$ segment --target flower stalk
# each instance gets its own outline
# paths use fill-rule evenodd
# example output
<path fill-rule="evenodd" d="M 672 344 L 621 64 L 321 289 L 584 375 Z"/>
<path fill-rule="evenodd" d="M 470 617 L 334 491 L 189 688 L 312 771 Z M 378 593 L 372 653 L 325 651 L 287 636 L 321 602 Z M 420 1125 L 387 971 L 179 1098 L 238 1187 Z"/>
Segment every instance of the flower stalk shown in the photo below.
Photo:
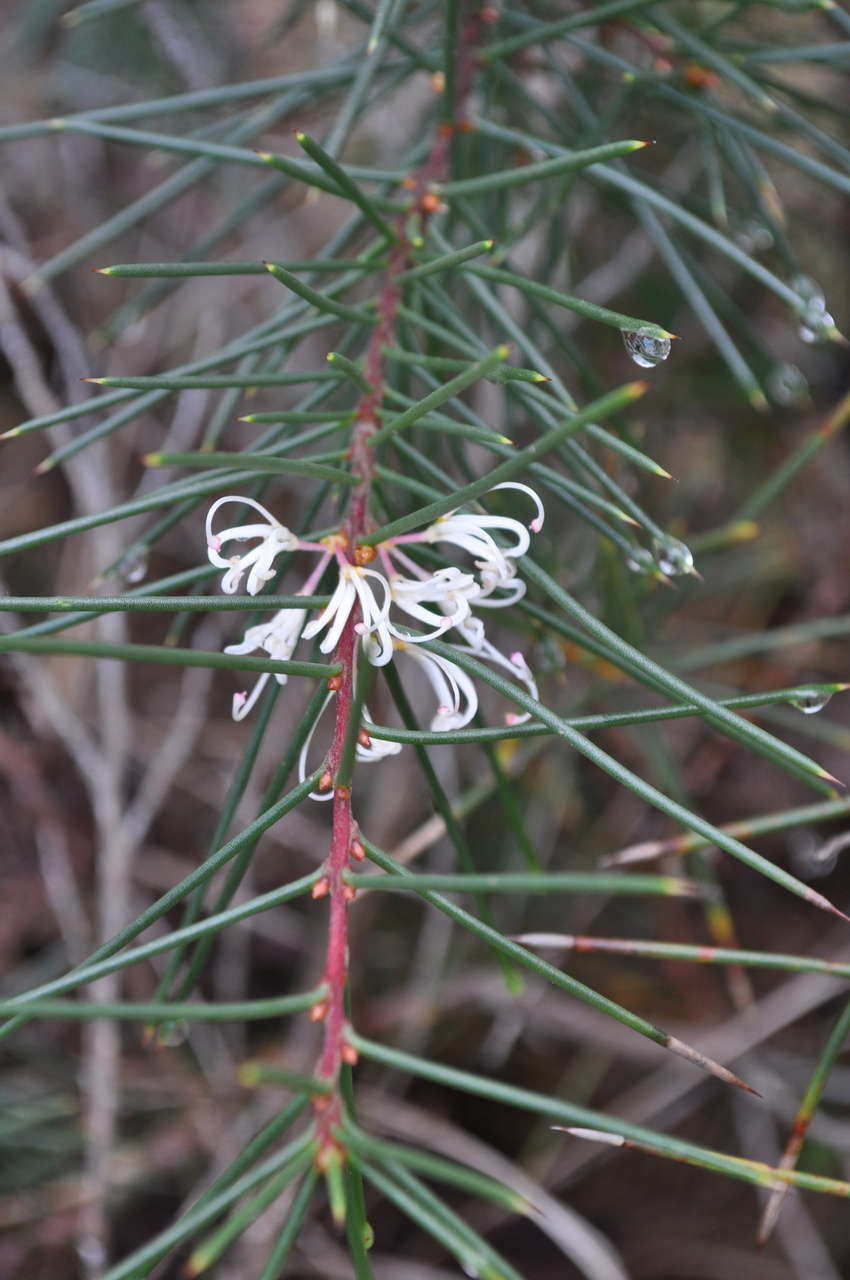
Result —
<path fill-rule="evenodd" d="M 342 1117 L 342 1100 L 337 1086 L 341 1064 L 356 1062 L 356 1052 L 348 1037 L 345 998 L 348 981 L 348 908 L 356 891 L 344 878 L 350 859 L 358 860 L 360 850 L 354 851 L 358 835 L 352 813 L 352 789 L 349 777 L 340 775 L 346 746 L 360 727 L 351 723 L 353 714 L 359 715 L 355 693 L 361 602 L 357 597 L 342 628 L 334 656 L 341 669 L 335 680 L 335 726 L 325 768 L 334 792 L 330 850 L 324 869 L 329 905 L 328 935 L 323 979 L 329 994 L 315 1009 L 324 1026 L 324 1038 L 315 1073 L 317 1080 L 331 1085 L 332 1093 L 314 1098 L 318 1135 L 319 1167 L 331 1166 L 340 1147 L 335 1134 Z M 372 438 L 378 433 L 385 392 L 385 348 L 396 346 L 396 323 L 403 290 L 398 278 L 415 265 L 410 226 L 418 224 L 420 235 L 439 202 L 430 185 L 447 176 L 453 127 L 445 120 L 422 167 L 403 184 L 410 192 L 410 211 L 397 217 L 376 304 L 377 322 L 371 330 L 363 369 L 366 385 L 355 411 L 349 454 L 351 472 L 355 479 L 337 546 L 337 555 L 351 566 L 364 567 L 375 558 L 375 549 L 360 543 L 375 527 L 369 510 L 376 463 Z M 483 4 L 468 2 L 459 55 L 459 73 L 455 82 L 453 120 L 459 120 L 472 82 L 475 51 L 481 38 Z"/>

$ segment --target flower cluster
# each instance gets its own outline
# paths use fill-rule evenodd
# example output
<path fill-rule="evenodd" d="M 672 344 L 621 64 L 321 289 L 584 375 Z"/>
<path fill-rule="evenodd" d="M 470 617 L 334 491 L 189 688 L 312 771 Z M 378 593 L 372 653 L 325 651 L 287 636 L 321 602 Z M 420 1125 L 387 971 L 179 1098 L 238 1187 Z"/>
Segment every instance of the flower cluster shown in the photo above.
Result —
<path fill-rule="evenodd" d="M 456 649 L 500 666 L 537 697 L 535 681 L 522 653 L 503 654 L 487 637 L 484 624 L 474 610 L 504 608 L 522 598 L 526 588 L 516 571 L 516 561 L 529 548 L 530 534 L 542 528 L 544 512 L 537 494 L 527 486 L 509 481 L 494 488 L 519 490 L 533 501 L 536 515 L 527 527 L 510 517 L 453 510 L 423 530 L 379 543 L 371 568 L 349 560 L 343 538 L 333 536 L 316 543 L 300 539 L 255 500 L 232 495 L 219 498 L 209 509 L 205 526 L 210 563 L 225 571 L 221 585 L 225 593 L 236 593 L 247 573 L 247 593 L 254 595 L 274 576 L 274 561 L 282 552 L 309 551 L 319 557 L 297 594 L 311 596 L 331 564 L 336 567 L 337 578 L 327 606 L 309 622 L 307 609 L 288 608 L 247 629 L 240 643 L 226 646 L 225 653 L 241 655 L 261 650 L 276 660 L 289 660 L 300 640 L 321 636 L 319 649 L 328 655 L 334 651 L 355 607 L 359 614 L 355 629 L 361 638 L 361 652 L 372 665 L 383 666 L 401 655 L 421 667 L 438 703 L 430 728 L 442 732 L 467 726 L 477 712 L 478 698 L 474 682 L 456 662 L 418 646 L 452 630 L 457 633 Z M 472 558 L 471 569 L 448 565 L 429 572 L 407 554 L 406 546 L 452 545 Z M 229 502 L 249 506 L 263 519 L 214 531 L 215 514 Z M 372 740 L 364 733 L 356 753 L 361 761 L 375 761 L 400 750 L 399 743 Z M 262 674 L 251 692 L 233 695 L 233 717 L 240 720 L 251 710 L 271 676 Z M 252 542 L 246 553 L 224 555 L 226 544 Z M 506 723 L 515 724 L 528 717 L 508 713 Z M 306 771 L 307 743 L 302 754 L 302 773 Z M 286 674 L 273 677 L 285 685 Z"/>

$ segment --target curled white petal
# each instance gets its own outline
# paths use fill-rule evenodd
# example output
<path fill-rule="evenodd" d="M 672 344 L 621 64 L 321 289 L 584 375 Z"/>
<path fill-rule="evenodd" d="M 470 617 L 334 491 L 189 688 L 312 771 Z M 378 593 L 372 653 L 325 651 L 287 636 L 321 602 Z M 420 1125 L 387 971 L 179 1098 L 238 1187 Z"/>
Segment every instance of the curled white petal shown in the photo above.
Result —
<path fill-rule="evenodd" d="M 341 566 L 339 579 L 329 602 L 321 614 L 310 622 L 303 632 L 305 638 L 312 638 L 327 627 L 327 632 L 320 645 L 321 652 L 329 653 L 335 650 L 356 601 L 360 604 L 362 619 L 357 628 L 359 634 L 364 637 L 364 648 L 372 665 L 384 665 L 392 659 L 392 640 L 387 620 L 390 603 L 389 587 L 385 577 L 376 571 L 345 563 Z M 379 602 L 369 583 L 368 579 L 378 579 L 384 598 Z"/>
<path fill-rule="evenodd" d="M 458 624 L 458 630 L 466 642 L 471 652 L 478 652 L 485 639 L 485 630 L 483 622 L 475 616 L 471 616 Z"/>
<path fill-rule="evenodd" d="M 402 743 L 372 738 L 370 735 L 368 745 L 358 742 L 356 749 L 356 759 L 363 763 L 375 763 L 387 757 L 398 754 L 402 748 Z M 364 705 L 363 714 L 367 736 L 369 732 L 369 725 L 373 723 L 372 718 L 367 708 Z"/>
<path fill-rule="evenodd" d="M 538 689 L 533 674 L 524 657 L 518 650 L 507 656 L 481 634 L 476 645 L 457 646 L 461 652 L 467 652 L 501 667 L 526 687 L 530 695 L 536 700 L 538 699 Z M 511 712 L 505 716 L 506 723 L 513 725 L 523 723 L 531 718 L 531 713 L 527 712 L 519 714 Z"/>
<path fill-rule="evenodd" d="M 248 570 L 247 592 L 256 595 L 273 575 L 272 566 L 277 555 L 284 551 L 296 550 L 299 545 L 298 537 L 278 522 L 268 510 L 254 499 L 235 495 L 227 495 L 216 500 L 208 511 L 205 523 L 208 558 L 214 566 L 226 570 L 221 589 L 230 595 L 238 590 L 243 576 Z M 251 507 L 265 518 L 266 523 L 253 523 L 230 527 L 215 533 L 211 524 L 216 513 L 225 503 L 237 503 Z M 249 541 L 257 539 L 257 545 L 243 555 L 223 556 L 222 548 L 225 543 L 236 541 Z"/>
<path fill-rule="evenodd" d="M 535 518 L 528 524 L 532 532 L 539 532 L 543 525 L 545 517 L 545 510 L 538 494 L 530 486 L 514 481 L 506 481 L 494 486 L 491 492 L 501 489 L 514 489 L 527 494 L 535 505 L 537 513 Z"/>
<path fill-rule="evenodd" d="M 506 580 L 491 581 L 488 589 L 483 588 L 476 602 L 477 607 L 490 608 L 501 608 L 508 607 L 514 604 L 526 594 L 526 583 L 517 576 Z M 508 593 L 506 594 L 493 595 L 496 591 Z"/>
<path fill-rule="evenodd" d="M 478 708 L 478 697 L 474 684 L 465 671 L 444 657 L 406 644 L 403 640 L 397 643 L 397 647 L 421 667 L 437 699 L 437 711 L 430 724 L 432 731 L 445 731 L 464 727 L 472 720 Z"/>
<path fill-rule="evenodd" d="M 530 497 L 535 506 L 536 513 L 528 528 L 515 518 L 485 513 L 470 513 L 458 508 L 446 514 L 424 530 L 421 537 L 429 543 L 447 542 L 457 546 L 471 555 L 479 572 L 482 591 L 487 595 L 510 586 L 513 593 L 510 602 L 519 597 L 517 592 L 514 560 L 525 554 L 530 544 L 530 530 L 535 533 L 542 527 L 545 514 L 542 502 L 534 490 L 518 482 L 508 481 L 494 486 L 493 490 L 507 488 L 519 490 Z M 493 537 L 493 530 L 500 530 L 509 540 L 505 546 Z"/>
<path fill-rule="evenodd" d="M 247 629 L 241 642 L 226 646 L 223 651 L 228 654 L 243 655 L 250 653 L 257 649 L 263 649 L 271 658 L 281 661 L 289 660 L 301 637 L 307 613 L 304 609 L 284 609 L 278 611 L 269 619 Z M 275 674 L 275 679 L 282 685 L 287 682 L 287 674 Z M 248 712 L 243 709 L 239 720 Z"/>
<path fill-rule="evenodd" d="M 320 644 L 321 652 L 331 652 L 335 646 L 349 616 L 356 597 L 356 592 L 352 582 L 341 572 L 335 588 L 327 605 L 320 615 L 312 620 L 305 628 L 303 634 L 305 639 L 310 639 L 327 627 L 329 631 Z"/>
<path fill-rule="evenodd" d="M 329 693 L 317 717 L 310 729 L 299 753 L 298 770 L 299 783 L 303 783 L 307 776 L 307 757 L 315 732 L 328 706 L 334 697 L 333 693 Z M 333 797 L 333 787 L 325 791 L 308 793 L 311 799 L 319 801 L 327 801 Z"/>
<path fill-rule="evenodd" d="M 255 683 L 250 693 L 238 692 L 233 694 L 231 712 L 233 720 L 238 722 L 245 718 L 253 708 L 269 679 L 269 673 L 262 673 Z"/>
<path fill-rule="evenodd" d="M 375 666 L 383 666 L 391 661 L 393 654 L 393 643 L 388 621 L 388 614 L 391 601 L 390 589 L 385 577 L 377 571 L 355 566 L 352 570 L 352 579 L 361 610 L 361 620 L 357 628 L 359 634 L 364 637 L 368 661 Z M 368 583 L 370 578 L 380 583 L 383 599 L 380 605 Z"/>
<path fill-rule="evenodd" d="M 417 634 L 401 631 L 390 622 L 390 631 L 398 638 L 414 643 L 435 638 L 470 616 L 471 610 L 470 600 L 477 600 L 482 591 L 473 575 L 450 566 L 422 579 L 410 579 L 397 575 L 391 580 L 390 589 L 393 602 L 405 613 L 432 628 L 430 632 Z M 425 607 L 430 603 L 436 604 L 442 612 Z"/>

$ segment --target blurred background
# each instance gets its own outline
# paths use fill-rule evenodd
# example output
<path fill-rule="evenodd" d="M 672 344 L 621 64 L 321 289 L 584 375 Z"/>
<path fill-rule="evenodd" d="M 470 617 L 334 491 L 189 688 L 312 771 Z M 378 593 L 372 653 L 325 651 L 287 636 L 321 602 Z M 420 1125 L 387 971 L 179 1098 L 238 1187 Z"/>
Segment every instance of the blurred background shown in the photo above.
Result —
<path fill-rule="evenodd" d="M 701 575 L 666 583 L 630 572 L 618 550 L 580 521 L 553 517 L 540 541 L 568 589 L 623 635 L 713 693 L 850 679 L 850 450 L 842 432 L 850 359 L 846 345 L 802 342 L 787 308 L 703 244 L 690 244 L 694 277 L 740 340 L 766 397 L 747 396 L 728 372 L 647 231 L 616 193 L 579 181 L 545 223 L 512 244 L 514 262 L 550 262 L 557 287 L 666 325 L 680 337 L 629 424 L 630 438 L 671 473 L 673 481 L 610 470 L 662 527 L 689 543 Z M 758 1159 L 776 1161 L 809 1076 L 847 994 L 836 977 L 723 969 L 633 957 L 544 953 L 581 979 L 733 1067 L 765 1096 L 761 1103 L 737 1094 L 533 979 L 513 998 L 486 949 L 413 900 L 364 895 L 353 912 L 352 964 L 357 1026 L 366 1036 Z M 271 314 L 281 296 L 265 276 L 155 282 L 110 279 L 92 270 L 113 263 L 207 258 L 309 260 L 342 222 L 341 202 L 291 184 L 279 192 L 266 173 L 122 145 L 103 137 L 61 134 L 4 142 L 0 182 L 0 430 L 89 395 L 83 376 L 158 373 L 208 353 Z M 3 658 L 0 728 L 0 965 L 6 994 L 58 975 L 205 857 L 249 728 L 231 721 L 232 674 L 18 655 Z M 33 1022 L 4 1043 L 0 1070 L 0 1274 L 33 1280 L 89 1278 L 161 1229 L 280 1105 L 280 1090 L 246 1087 L 239 1065 L 256 1060 L 309 1070 L 316 1031 L 298 1017 L 286 1023 L 176 1027 L 165 1043 L 131 1027 Z M 850 1237 L 841 1200 L 790 1196 L 773 1240 L 760 1252 L 754 1242 L 761 1200 L 754 1189 L 693 1168 L 582 1145 L 526 1115 L 367 1066 L 357 1075 L 361 1114 L 385 1132 L 547 1189 L 547 1227 L 454 1200 L 534 1280 L 568 1280 L 581 1274 L 564 1243 L 596 1228 L 610 1240 L 628 1275 L 643 1280 L 837 1280 L 850 1274 Z M 338 63 L 365 35 L 360 6 L 263 0 L 144 1 L 73 23 L 62 0 L 7 1 L 2 37 L 4 123 L 13 124 Z M 150 448 L 195 449 L 214 420 L 228 449 L 254 438 L 238 415 L 295 404 L 297 388 L 232 397 L 197 389 L 169 396 L 123 428 L 36 475 L 37 466 L 103 419 L 97 415 L 0 443 L 0 540 L 145 494 L 172 474 L 151 476 L 139 459 Z M 720 881 L 731 913 L 711 923 L 702 904 L 662 898 L 498 899 L 492 907 L 501 928 L 717 944 L 725 927 L 743 947 L 848 960 L 847 928 L 710 848 L 687 871 Z M 498 764 L 516 782 L 527 833 L 547 866 L 580 870 L 627 846 L 677 836 L 674 826 L 558 743 L 540 739 L 500 747 Z M 822 285 L 839 328 L 850 329 L 847 199 L 770 155 L 762 155 L 761 204 L 732 174 L 724 234 L 783 276 L 792 268 Z M 816 802 L 804 786 L 694 721 L 599 734 L 605 749 L 720 825 Z M 204 563 L 201 519 L 179 520 L 146 548 L 155 510 L 0 561 L 4 594 L 109 594 Z M 567 41 L 556 56 L 610 124 L 602 137 L 653 137 L 630 169 L 706 217 L 718 214 L 693 119 L 640 90 L 625 101 L 622 78 Z M 323 958 L 318 908 L 307 902 L 272 910 L 219 939 L 201 989 L 211 999 L 261 998 L 314 983 Z M 448 871 L 455 857 L 410 751 L 359 777 L 356 815 L 373 840 L 402 859 Z M 201 136 L 295 155 L 294 128 L 321 136 L 343 92 L 333 84 L 280 110 L 280 94 L 132 125 Z M 485 758 L 477 749 L 439 747 L 429 754 L 482 869 L 522 867 Z M 648 694 L 569 641 L 529 635 L 525 651 L 559 712 L 613 711 L 652 704 Z M 618 333 L 555 310 L 540 342 L 579 401 L 635 375 Z M 395 165 L 434 106 L 432 79 L 424 70 L 387 89 L 351 133 L 346 161 Z M 850 884 L 838 841 L 850 823 L 843 817 L 758 837 L 752 846 L 847 908 Z M 311 870 L 327 841 L 328 811 L 305 804 L 263 838 L 241 893 L 258 893 Z M 624 20 L 579 34 L 685 91 L 738 108 L 735 92 Z M 758 719 L 842 779 L 850 778 L 850 701 L 838 696 L 818 716 L 781 706 Z M 237 638 L 236 620 L 223 616 L 113 615 L 74 634 L 217 649 Z M 376 1275 L 396 1280 L 437 1280 L 457 1273 L 437 1248 L 386 1205 L 374 1208 Z M 831 134 L 847 140 L 847 62 L 784 61 L 769 70 Z M 800 1167 L 850 1177 L 850 1069 L 838 1061 Z M 731 39 L 799 46 L 840 39 L 825 14 L 745 5 Z M 279 700 L 232 830 L 249 823 L 309 694 L 293 680 Z M 348 1277 L 351 1263 L 323 1215 L 307 1225 L 288 1275 Z M 746 513 L 750 494 L 829 420 L 833 435 L 757 520 Z M 258 1275 L 281 1220 L 280 1208 L 257 1221 L 213 1273 L 238 1280 Z M 513 68 L 556 117 L 575 108 L 532 45 Z M 471 398 L 479 414 L 521 444 L 535 431 L 492 386 Z M 301 489 L 281 480 L 267 501 L 294 528 L 306 510 Z M 319 368 L 334 339 L 323 331 L 294 348 L 286 369 Z M 150 999 L 162 970 L 155 964 L 126 971 L 124 998 Z M 437 18 L 426 4 L 410 40 L 437 48 Z M 789 263 L 764 208 L 780 217 L 795 256 Z M 180 1276 L 184 1253 L 151 1274 Z M 5 630 L 37 619 L 0 613 Z M 645 869 L 683 870 L 676 855 Z M 506 109 L 495 90 L 476 105 Z"/>

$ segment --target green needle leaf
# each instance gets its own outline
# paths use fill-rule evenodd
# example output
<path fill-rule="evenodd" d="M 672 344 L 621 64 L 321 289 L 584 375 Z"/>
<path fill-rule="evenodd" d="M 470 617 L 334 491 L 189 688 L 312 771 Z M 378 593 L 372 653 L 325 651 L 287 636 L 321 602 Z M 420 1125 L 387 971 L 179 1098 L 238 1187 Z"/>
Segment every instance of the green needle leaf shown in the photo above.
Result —
<path fill-rule="evenodd" d="M 391 522 L 360 540 L 366 545 L 375 545 L 432 522 L 436 519 L 484 494 L 495 485 L 520 473 L 531 464 L 596 418 L 603 418 L 624 408 L 635 401 L 648 389 L 645 383 L 634 381 L 600 398 L 551 430 L 482 477 L 419 510 Z"/>
<path fill-rule="evenodd" d="M 441 196 L 446 198 L 474 196 L 543 180 L 580 170 L 601 162 L 625 156 L 649 146 L 650 142 L 635 140 L 624 140 L 562 155 L 551 160 L 526 164 L 477 177 L 440 184 L 437 188 Z"/>
<path fill-rule="evenodd" d="M 572 727 L 566 720 L 533 698 L 522 689 L 496 674 L 475 658 L 439 641 L 427 641 L 426 646 L 485 683 L 489 683 L 517 705 L 554 730 L 580 753 L 646 802 L 672 817 L 687 829 L 705 837 L 708 843 L 715 844 L 744 863 L 813 905 L 830 912 L 849 922 L 849 918 L 827 899 L 781 868 L 776 866 L 639 777 Z"/>
<path fill-rule="evenodd" d="M 663 1047 L 693 1063 L 717 1078 L 749 1092 L 755 1092 L 732 1072 L 646 1020 L 547 963 L 510 940 L 498 931 L 435 892 L 422 889 L 421 896 L 429 903 L 510 959 L 543 977 L 550 983 Z M 386 854 L 365 838 L 363 843 L 369 858 L 386 872 L 413 879 L 413 873 L 406 872 Z"/>
<path fill-rule="evenodd" d="M 376 446 L 413 424 L 432 410 L 437 408 L 488 374 L 509 357 L 511 348 L 503 345 L 496 348 L 482 360 L 469 366 L 449 382 L 436 389 L 423 399 L 372 435 L 371 444 Z"/>
<path fill-rule="evenodd" d="M 351 474 L 340 469 L 307 459 L 283 458 L 277 456 L 236 452 L 170 453 L 147 453 L 142 460 L 145 465 L 151 467 L 163 467 L 174 466 L 207 469 L 221 467 L 230 467 L 242 470 L 268 474 L 284 474 L 301 475 L 351 485 L 357 482 Z"/>

